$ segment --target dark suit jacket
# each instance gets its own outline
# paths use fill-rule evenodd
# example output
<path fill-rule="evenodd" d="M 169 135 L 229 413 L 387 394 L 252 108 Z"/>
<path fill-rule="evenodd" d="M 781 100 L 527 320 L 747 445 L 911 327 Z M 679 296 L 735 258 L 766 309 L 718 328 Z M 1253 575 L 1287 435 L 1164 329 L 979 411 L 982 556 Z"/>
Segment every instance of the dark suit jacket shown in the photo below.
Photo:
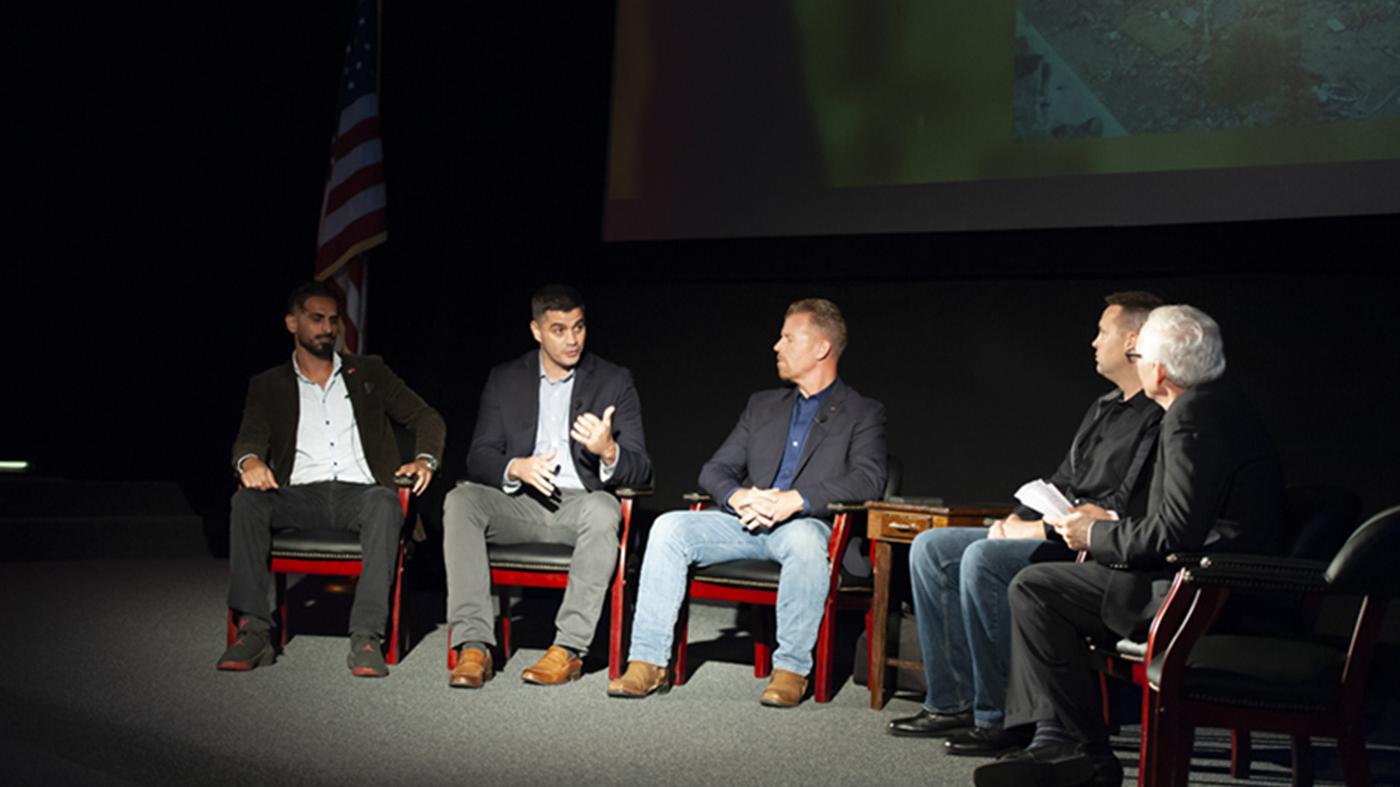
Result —
<path fill-rule="evenodd" d="M 1115 522 L 1097 522 L 1092 529 L 1089 553 L 1096 562 L 1117 569 L 1110 577 L 1102 609 L 1106 625 L 1122 635 L 1142 634 L 1169 590 L 1171 571 L 1166 569 L 1165 556 L 1174 553 L 1242 552 L 1267 553 L 1278 549 L 1278 528 L 1282 514 L 1283 474 L 1277 452 L 1254 408 L 1236 389 L 1221 380 L 1191 387 L 1176 400 L 1161 422 L 1158 450 L 1146 515 Z"/>
<path fill-rule="evenodd" d="M 804 444 L 793 486 L 808 502 L 811 516 L 826 517 L 832 502 L 875 500 L 882 495 L 886 478 L 885 413 L 881 403 L 862 396 L 838 379 L 827 397 L 822 413 L 817 416 Z M 797 391 L 796 386 L 759 392 L 751 396 L 737 425 L 713 457 L 701 469 L 699 484 L 720 505 L 725 504 L 725 496 L 737 487 L 770 487 L 781 464 Z"/>
<path fill-rule="evenodd" d="M 521 357 L 493 367 L 482 393 L 477 420 L 467 459 L 468 479 L 483 484 L 500 487 L 509 460 L 534 453 L 539 416 L 539 350 L 531 350 Z M 617 465 L 607 487 L 645 486 L 651 483 L 652 467 L 646 448 L 639 400 L 630 371 L 587 352 L 575 367 L 570 409 L 574 417 L 590 411 L 601 418 L 606 407 L 614 404 L 613 436 L 619 447 Z M 588 490 L 599 490 L 605 487 L 599 476 L 600 460 L 577 442 L 571 440 L 571 457 L 580 478 Z"/>
<path fill-rule="evenodd" d="M 377 483 L 392 487 L 394 471 L 404 462 L 392 430 L 391 422 L 406 426 L 415 436 L 415 454 L 427 454 L 441 460 L 445 436 L 445 424 L 441 416 L 415 393 L 377 356 L 342 355 L 341 374 L 350 397 L 366 460 Z M 300 401 L 294 369 L 290 360 L 251 378 L 249 383 L 241 425 L 233 447 L 232 458 L 235 465 L 241 457 L 253 453 L 269 465 L 280 486 L 289 483 L 295 456 Z"/>

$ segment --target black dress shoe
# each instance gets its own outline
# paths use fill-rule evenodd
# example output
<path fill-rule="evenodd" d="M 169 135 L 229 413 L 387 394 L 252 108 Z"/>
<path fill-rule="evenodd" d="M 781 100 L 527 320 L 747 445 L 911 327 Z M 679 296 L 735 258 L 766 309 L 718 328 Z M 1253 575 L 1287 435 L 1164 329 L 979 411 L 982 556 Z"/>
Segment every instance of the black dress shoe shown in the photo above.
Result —
<path fill-rule="evenodd" d="M 974 772 L 974 786 L 979 787 L 1025 787 L 1030 784 L 1039 787 L 1074 787 L 1093 784 L 1097 773 L 1094 760 L 1085 752 L 1081 743 L 1060 743 L 1013 751 L 1000 757 L 997 761 L 980 766 Z"/>
<path fill-rule="evenodd" d="M 1031 727 L 1019 727 L 1008 730 L 977 727 L 972 730 L 951 735 L 944 743 L 945 750 L 949 755 L 966 756 L 996 756 L 1024 748 L 1031 740 L 1033 731 Z"/>
<path fill-rule="evenodd" d="M 886 732 L 895 736 L 918 737 L 940 737 L 972 727 L 974 722 L 971 712 L 948 714 L 938 713 L 925 709 L 913 716 L 900 718 L 889 721 Z"/>

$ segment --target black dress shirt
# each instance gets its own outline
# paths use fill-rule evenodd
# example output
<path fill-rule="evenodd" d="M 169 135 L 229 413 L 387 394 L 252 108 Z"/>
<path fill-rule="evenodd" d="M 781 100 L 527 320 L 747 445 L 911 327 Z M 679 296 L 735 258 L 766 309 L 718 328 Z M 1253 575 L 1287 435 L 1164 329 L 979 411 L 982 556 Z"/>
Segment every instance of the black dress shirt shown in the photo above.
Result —
<path fill-rule="evenodd" d="M 1165 411 L 1141 391 L 1125 401 L 1120 390 L 1114 389 L 1094 401 L 1084 415 L 1067 454 L 1056 471 L 1047 481 L 1055 486 L 1073 503 L 1090 502 L 1125 517 L 1142 514 L 1146 510 L 1148 482 L 1152 475 L 1159 427 Z M 1039 519 L 1043 514 L 1021 504 L 1014 512 L 1023 519 Z M 1047 537 L 1059 539 L 1053 529 L 1047 526 Z"/>

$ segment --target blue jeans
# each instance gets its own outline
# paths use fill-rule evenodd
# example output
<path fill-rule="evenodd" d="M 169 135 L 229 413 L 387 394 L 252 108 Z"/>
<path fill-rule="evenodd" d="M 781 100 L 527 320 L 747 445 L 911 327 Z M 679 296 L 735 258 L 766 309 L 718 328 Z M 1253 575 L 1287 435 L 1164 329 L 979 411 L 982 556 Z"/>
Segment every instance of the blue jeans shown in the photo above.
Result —
<path fill-rule="evenodd" d="M 828 547 L 831 525 L 816 518 L 795 518 L 768 530 L 746 531 L 737 516 L 717 510 L 677 511 L 663 514 L 653 524 L 642 566 L 629 655 L 629 659 L 665 667 L 669 662 L 676 617 L 686 594 L 688 569 L 691 564 L 703 566 L 740 559 L 771 560 L 781 564 L 776 613 L 777 645 L 772 666 L 806 676 L 812 670 L 813 654 L 829 584 Z"/>
<path fill-rule="evenodd" d="M 1037 539 L 988 539 L 984 528 L 951 527 L 930 529 L 918 535 L 910 548 L 910 569 L 918 629 L 927 685 L 925 708 L 938 713 L 956 713 L 972 710 L 976 726 L 999 730 L 1003 722 L 1009 668 L 1011 621 L 1006 589 L 1016 574 L 1030 563 L 1072 559 L 1074 553 L 1061 543 Z"/>

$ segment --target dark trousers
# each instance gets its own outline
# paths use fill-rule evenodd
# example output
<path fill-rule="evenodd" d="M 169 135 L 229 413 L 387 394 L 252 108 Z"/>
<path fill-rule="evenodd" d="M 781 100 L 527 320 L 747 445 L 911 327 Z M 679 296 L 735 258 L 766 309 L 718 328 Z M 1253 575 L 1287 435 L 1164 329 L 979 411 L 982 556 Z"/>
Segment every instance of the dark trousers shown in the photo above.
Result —
<path fill-rule="evenodd" d="M 363 556 L 363 566 L 350 616 L 349 632 L 384 636 L 389 596 L 403 520 L 402 508 L 394 491 L 382 486 L 331 481 L 262 491 L 241 489 L 233 495 L 230 522 L 230 580 L 228 607 L 251 618 L 248 625 L 271 627 L 275 598 L 269 560 L 273 530 L 287 529 L 310 530 L 341 529 L 359 533 Z"/>
<path fill-rule="evenodd" d="M 1118 639 L 1103 623 L 1101 609 L 1108 580 L 1114 570 L 1092 562 L 1036 564 L 1023 569 L 1014 578 L 1007 593 L 1012 617 L 1010 676 L 1007 692 L 1006 727 L 1053 719 L 1086 742 L 1106 741 L 1107 731 L 1102 715 L 1097 679 L 1089 663 L 1086 637 Z"/>

